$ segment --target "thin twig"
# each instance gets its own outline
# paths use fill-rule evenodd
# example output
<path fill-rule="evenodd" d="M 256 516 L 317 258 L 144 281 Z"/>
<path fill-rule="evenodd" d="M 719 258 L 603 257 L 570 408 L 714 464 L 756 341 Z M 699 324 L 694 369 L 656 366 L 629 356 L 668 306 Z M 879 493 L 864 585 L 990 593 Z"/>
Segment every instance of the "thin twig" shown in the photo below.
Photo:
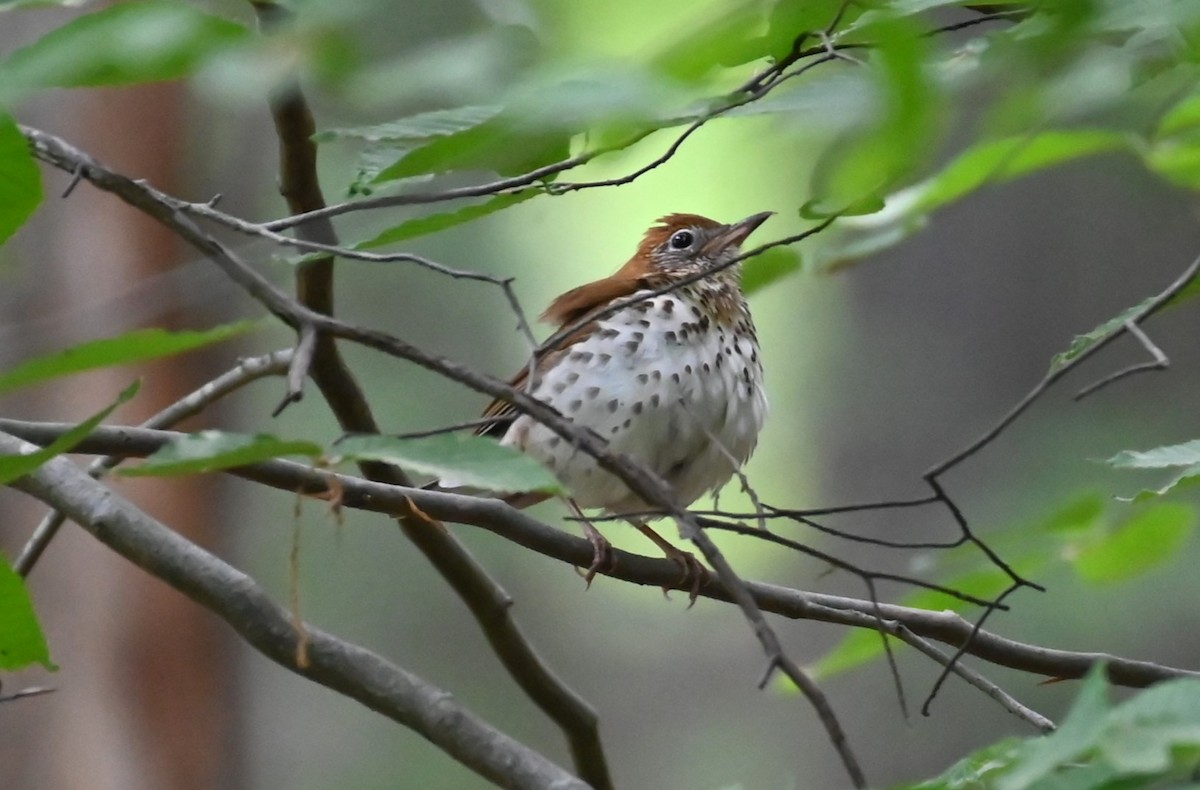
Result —
<path fill-rule="evenodd" d="M 1129 366 L 1113 373 L 1083 388 L 1077 392 L 1073 399 L 1078 401 L 1110 384 L 1127 377 L 1140 373 L 1168 369 L 1170 364 L 1169 358 L 1138 325 L 1134 320 L 1126 320 L 1123 325 L 1126 332 L 1134 337 L 1151 356 L 1151 360 Z"/>
<path fill-rule="evenodd" d="M 143 422 L 139 427 L 155 429 L 168 428 L 202 411 L 216 401 L 263 377 L 282 373 L 289 366 L 291 351 L 285 350 L 243 360 L 234 368 L 208 382 Z M 23 577 L 28 575 L 64 523 L 65 517 L 61 512 L 52 511 L 43 518 L 14 563 L 14 570 Z M 95 479 L 120 464 L 123 458 L 118 455 L 94 460 L 86 470 Z"/>

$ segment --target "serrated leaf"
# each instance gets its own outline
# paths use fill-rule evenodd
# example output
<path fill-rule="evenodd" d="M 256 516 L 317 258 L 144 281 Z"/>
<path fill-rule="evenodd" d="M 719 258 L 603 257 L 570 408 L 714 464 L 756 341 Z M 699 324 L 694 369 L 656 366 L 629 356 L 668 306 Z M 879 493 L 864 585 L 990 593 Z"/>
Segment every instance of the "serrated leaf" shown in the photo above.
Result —
<path fill-rule="evenodd" d="M 246 321 L 223 325 L 208 330 L 173 332 L 157 328 L 136 330 L 116 337 L 84 343 L 57 353 L 29 360 L 8 371 L 0 373 L 0 393 L 46 380 L 89 370 L 171 356 L 220 342 L 244 333 L 258 326 L 259 322 Z"/>
<path fill-rule="evenodd" d="M 370 249 L 441 231 L 489 215 L 525 201 L 540 194 L 541 190 L 527 189 L 514 193 L 497 195 L 481 203 L 470 205 L 454 211 L 440 213 L 409 220 L 382 232 L 373 238 L 355 245 L 355 249 Z"/>
<path fill-rule="evenodd" d="M 0 455 L 0 485 L 4 485 L 33 471 L 49 460 L 70 450 L 81 441 L 115 409 L 132 398 L 137 392 L 141 383 L 136 381 L 119 395 L 113 403 L 91 417 L 72 428 L 46 447 L 30 453 L 14 455 Z"/>
<path fill-rule="evenodd" d="M 0 112 L 0 245 L 16 232 L 35 211 L 43 196 L 40 172 L 31 152 L 28 143 L 11 117 Z"/>
<path fill-rule="evenodd" d="M 1181 503 L 1162 503 L 1145 509 L 1131 518 L 1104 539 L 1081 549 L 1072 564 L 1083 580 L 1095 583 L 1123 582 L 1175 558 L 1195 527 L 1196 515 L 1194 507 Z"/>
<path fill-rule="evenodd" d="M 511 493 L 528 491 L 561 492 L 561 485 L 551 472 L 531 458 L 510 447 L 502 446 L 490 438 L 470 435 L 442 434 L 427 437 L 403 439 L 385 436 L 356 436 L 341 441 L 330 451 L 342 460 L 370 460 L 391 463 L 412 471 L 445 478 L 447 485 L 471 487 L 497 492 Z"/>
<path fill-rule="evenodd" d="M 364 126 L 331 128 L 317 132 L 312 139 L 320 144 L 345 139 L 359 140 L 371 143 L 386 143 L 397 146 L 408 147 L 477 126 L 495 117 L 500 112 L 501 106 L 465 106 L 419 113 L 392 121 Z"/>
<path fill-rule="evenodd" d="M 37 663 L 50 670 L 58 669 L 51 661 L 46 641 L 33 607 L 31 598 L 22 578 L 9 566 L 8 562 L 0 558 L 0 670 L 14 671 Z"/>
<path fill-rule="evenodd" d="M 1193 488 L 1200 483 L 1200 464 L 1186 468 L 1181 472 L 1170 478 L 1166 484 L 1156 489 L 1144 489 L 1131 498 L 1117 497 L 1122 501 L 1131 502 L 1141 504 L 1159 497 L 1167 495 L 1178 490 Z"/>
<path fill-rule="evenodd" d="M 802 268 L 802 258 L 797 251 L 784 247 L 774 247 L 746 261 L 743 265 L 742 286 L 744 293 L 751 294 L 764 288 L 778 280 L 798 271 Z"/>
<path fill-rule="evenodd" d="M 1143 451 L 1134 451 L 1130 450 L 1119 452 L 1106 462 L 1117 468 L 1157 469 L 1175 467 L 1188 467 L 1200 464 L 1200 439 L 1177 444 L 1159 447 Z"/>
<path fill-rule="evenodd" d="M 77 18 L 54 30 L 0 63 L 0 101 L 11 102 L 28 92 L 49 87 L 73 87 L 132 84 L 177 79 L 190 73 L 202 60 L 248 37 L 248 30 L 234 22 L 204 13 L 189 5 L 167 0 L 146 0 L 118 4 Z"/>
<path fill-rule="evenodd" d="M 124 468 L 118 473 L 127 476 L 169 476 L 204 473 L 241 466 L 282 457 L 297 456 L 315 459 L 322 456 L 324 449 L 320 444 L 302 440 L 286 440 L 267 434 L 252 435 L 212 430 L 206 430 L 180 438 L 164 446 L 136 466 Z"/>

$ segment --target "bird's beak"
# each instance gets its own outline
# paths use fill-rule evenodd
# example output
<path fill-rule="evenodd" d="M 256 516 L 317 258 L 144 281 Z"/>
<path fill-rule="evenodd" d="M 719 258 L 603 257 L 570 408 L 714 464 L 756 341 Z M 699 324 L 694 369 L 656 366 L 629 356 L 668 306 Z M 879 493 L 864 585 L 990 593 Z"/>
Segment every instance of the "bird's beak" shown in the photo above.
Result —
<path fill-rule="evenodd" d="M 771 216 L 776 212 L 767 211 L 755 214 L 739 222 L 725 226 L 719 234 L 710 239 L 703 249 L 703 254 L 714 254 L 738 246 L 756 229 Z"/>

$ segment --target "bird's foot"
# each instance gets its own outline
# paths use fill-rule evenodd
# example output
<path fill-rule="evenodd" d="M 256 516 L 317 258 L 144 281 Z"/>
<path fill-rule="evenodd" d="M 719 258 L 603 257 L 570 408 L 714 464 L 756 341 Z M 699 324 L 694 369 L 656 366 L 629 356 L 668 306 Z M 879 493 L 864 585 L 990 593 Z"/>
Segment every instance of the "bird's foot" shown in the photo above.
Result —
<path fill-rule="evenodd" d="M 687 589 L 689 596 L 688 608 L 692 607 L 695 603 L 703 586 L 707 584 L 711 576 L 710 572 L 707 567 L 696 558 L 694 554 L 669 545 L 663 549 L 667 558 L 680 565 L 682 570 L 682 575 L 677 586 L 678 589 Z M 664 596 L 669 598 L 670 587 L 662 587 Z"/>
<path fill-rule="evenodd" d="M 589 590 L 593 579 L 597 573 L 611 573 L 616 567 L 616 562 L 611 543 L 597 531 L 593 530 L 585 530 L 587 537 L 593 548 L 593 555 L 592 562 L 586 570 L 575 568 L 583 577 Z"/>

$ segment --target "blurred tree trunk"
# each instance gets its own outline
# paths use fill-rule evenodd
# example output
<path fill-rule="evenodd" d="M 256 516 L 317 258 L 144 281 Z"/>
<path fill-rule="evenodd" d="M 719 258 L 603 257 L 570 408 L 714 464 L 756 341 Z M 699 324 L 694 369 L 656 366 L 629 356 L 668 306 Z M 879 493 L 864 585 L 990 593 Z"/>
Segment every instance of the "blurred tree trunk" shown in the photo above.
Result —
<path fill-rule="evenodd" d="M 242 785 L 235 704 L 235 657 L 232 633 L 202 608 L 113 555 L 72 525 L 66 525 L 29 577 L 60 672 L 38 681 L 58 688 L 57 693 L 5 707 L 0 752 L 6 787 L 105 790 L 235 788 Z M 158 275 L 187 253 L 165 229 L 113 198 L 80 185 L 39 229 L 44 235 L 25 239 L 41 269 L 25 275 L 55 285 L 36 289 L 39 295 L 54 294 L 52 304 L 24 305 L 22 311 L 42 318 L 22 332 L 25 347 L 37 352 L 130 329 L 133 322 L 174 328 L 183 322 L 166 289 L 151 287 L 136 297 L 136 318 L 116 307 L 129 285 Z M 55 108 L 56 131 L 122 172 L 175 192 L 185 171 L 185 91 L 173 84 L 71 95 L 69 109 Z M 201 546 L 218 548 L 223 538 L 213 478 L 196 478 L 183 485 L 120 485 L 143 508 Z M 42 390 L 22 410 L 81 417 L 98 409 L 143 371 L 125 369 L 70 379 Z M 208 371 L 195 354 L 157 364 L 137 398 L 117 414 L 121 422 L 139 422 L 203 382 Z M 21 507 L 4 539 L 11 553 L 41 512 Z M 63 181 L 47 173 L 48 202 L 54 203 Z"/>

